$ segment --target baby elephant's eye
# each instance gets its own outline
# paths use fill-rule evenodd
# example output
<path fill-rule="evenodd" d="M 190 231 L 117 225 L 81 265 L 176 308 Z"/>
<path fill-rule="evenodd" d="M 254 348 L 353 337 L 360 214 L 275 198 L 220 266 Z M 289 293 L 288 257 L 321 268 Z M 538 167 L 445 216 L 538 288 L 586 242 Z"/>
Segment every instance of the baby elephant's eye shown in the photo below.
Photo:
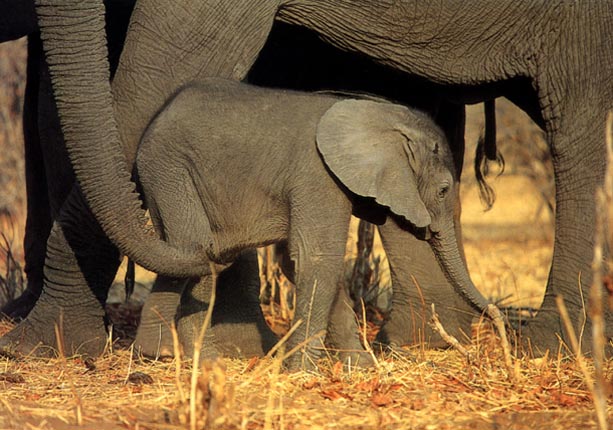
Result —
<path fill-rule="evenodd" d="M 439 188 L 438 195 L 439 199 L 441 199 L 445 198 L 448 193 L 450 186 L 449 184 L 444 184 Z"/>

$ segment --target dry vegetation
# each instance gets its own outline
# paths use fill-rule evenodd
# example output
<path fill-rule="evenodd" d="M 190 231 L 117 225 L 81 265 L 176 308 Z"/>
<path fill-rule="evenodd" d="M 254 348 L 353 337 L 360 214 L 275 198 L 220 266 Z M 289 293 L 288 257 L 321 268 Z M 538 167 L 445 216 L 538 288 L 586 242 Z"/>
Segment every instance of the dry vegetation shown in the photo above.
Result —
<path fill-rule="evenodd" d="M 471 365 L 456 351 L 429 351 L 418 348 L 407 350 L 407 355 L 380 361 L 378 369 L 343 373 L 339 364 L 323 363 L 320 375 L 280 372 L 277 358 L 254 361 L 225 359 L 205 364 L 198 382 L 196 419 L 200 425 L 207 421 L 210 428 L 283 429 L 336 428 L 415 428 L 422 429 L 510 427 L 520 429 L 542 424 L 551 428 L 584 428 L 593 424 L 591 397 L 574 362 L 551 359 L 516 362 L 521 375 L 512 381 L 505 368 L 494 336 L 483 336 L 469 347 L 475 359 Z M 46 360 L 28 359 L 18 362 L 0 361 L 0 427 L 21 429 L 29 424 L 39 429 L 76 428 L 110 428 L 150 429 L 189 428 L 189 393 L 191 369 L 183 362 L 177 379 L 175 363 L 145 363 L 130 360 L 130 352 L 123 350 L 107 354 L 92 365 L 81 360 Z"/>
<path fill-rule="evenodd" d="M 576 360 L 562 359 L 570 353 L 562 346 L 558 355 L 536 360 L 514 360 L 512 369 L 505 365 L 499 339 L 486 324 L 475 326 L 472 343 L 467 346 L 471 359 L 455 350 L 432 351 L 420 346 L 406 349 L 405 354 L 380 359 L 376 369 L 343 371 L 339 363 L 323 359 L 320 375 L 282 372 L 278 358 L 243 360 L 222 359 L 204 364 L 192 388 L 192 369 L 188 359 L 154 363 L 132 359 L 126 343 L 116 344 L 96 362 L 79 358 L 46 360 L 27 358 L 16 361 L 0 358 L 0 429 L 170 429 L 175 428 L 272 429 L 361 428 L 368 429 L 525 428 L 587 428 L 596 426 L 591 388 Z M 536 307 L 540 302 L 548 272 L 552 242 L 552 216 L 547 207 L 551 197 L 551 173 L 546 164 L 533 161 L 542 156 L 542 136 L 511 104 L 499 103 L 499 140 L 507 161 L 507 173 L 492 182 L 499 198 L 493 209 L 484 214 L 470 167 L 466 167 L 463 181 L 463 225 L 467 258 L 474 281 L 489 296 L 510 305 Z M 20 243 L 25 219 L 22 146 L 19 119 L 23 88 L 24 42 L 0 45 L 0 191 L 0 232 L 13 238 L 5 248 L 16 250 L 14 262 L 21 263 Z M 108 308 L 115 324 L 113 330 L 129 340 L 138 321 L 139 302 L 145 294 L 152 275 L 139 271 L 136 299 L 125 305 L 115 294 Z M 375 252 L 360 261 L 359 271 L 348 266 L 347 279 L 360 280 L 360 290 L 370 290 L 374 284 L 387 292 L 390 280 L 385 258 L 375 236 Z M 267 296 L 285 299 L 288 283 L 270 258 L 261 258 L 263 285 L 273 286 L 281 293 L 267 292 Z M 282 330 L 287 326 L 288 306 L 274 302 L 264 306 L 270 322 Z M 469 108 L 468 143 L 476 142 L 481 120 L 480 107 Z M 371 299 L 371 317 L 380 317 L 386 300 Z M 18 278 L 1 269 L 0 283 L 19 284 Z M 613 370 L 606 361 L 603 369 L 605 380 L 610 381 Z M 352 245 L 346 257 L 351 264 L 359 253 Z M 472 166 L 473 149 L 468 148 L 466 166 Z M 377 326 L 369 321 L 366 332 L 372 337 Z M 0 335 L 10 329 L 10 323 L 0 324 Z M 349 244 L 356 243 L 355 228 Z M 589 359 L 586 371 L 594 373 Z M 526 152 L 532 143 L 535 153 Z M 262 250 L 263 257 L 272 252 Z"/>

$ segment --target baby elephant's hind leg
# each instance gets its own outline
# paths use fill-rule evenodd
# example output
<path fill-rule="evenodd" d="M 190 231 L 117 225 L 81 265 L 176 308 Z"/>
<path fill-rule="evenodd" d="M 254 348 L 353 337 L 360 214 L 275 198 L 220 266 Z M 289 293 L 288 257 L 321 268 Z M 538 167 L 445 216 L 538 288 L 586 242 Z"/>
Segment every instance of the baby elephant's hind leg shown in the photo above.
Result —
<path fill-rule="evenodd" d="M 261 356 L 267 353 L 277 343 L 278 339 L 267 324 L 264 317 L 260 303 L 261 282 L 260 278 L 257 253 L 255 249 L 250 249 L 242 252 L 238 259 L 228 268 L 218 275 L 217 282 L 217 297 L 213 314 L 212 329 L 215 339 L 215 344 L 218 350 L 225 355 L 235 357 L 244 357 Z"/>
<path fill-rule="evenodd" d="M 172 178 L 163 178 L 163 172 L 158 176 L 150 176 L 146 174 L 141 176 L 146 199 L 154 225 L 168 243 L 180 249 L 194 249 L 198 244 L 207 243 L 211 235 L 208 221 L 188 172 L 175 169 Z M 174 355 L 171 325 L 175 319 L 183 291 L 198 280 L 190 279 L 172 278 L 160 275 L 154 284 L 150 295 L 144 305 L 135 341 L 136 351 L 147 357 L 154 358 L 169 357 Z"/>
<path fill-rule="evenodd" d="M 192 281 L 186 279 L 172 278 L 159 275 L 155 281 L 150 294 L 143 307 L 134 346 L 136 352 L 146 357 L 156 359 L 174 356 L 174 349 L 171 328 L 178 308 L 182 292 L 186 289 L 187 283 Z"/>

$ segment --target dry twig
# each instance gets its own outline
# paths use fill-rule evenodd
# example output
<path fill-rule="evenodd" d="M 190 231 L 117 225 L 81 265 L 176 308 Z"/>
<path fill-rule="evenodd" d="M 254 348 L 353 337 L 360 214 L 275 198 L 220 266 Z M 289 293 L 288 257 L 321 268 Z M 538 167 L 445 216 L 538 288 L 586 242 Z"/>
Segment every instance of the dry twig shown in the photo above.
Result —
<path fill-rule="evenodd" d="M 513 360 L 506 330 L 505 318 L 499 308 L 493 304 L 489 304 L 486 309 L 486 313 L 492 320 L 499 334 L 501 343 L 503 350 L 506 367 L 510 377 L 517 380 L 519 377 L 517 368 L 513 364 Z"/>
<path fill-rule="evenodd" d="M 430 327 L 437 332 L 441 336 L 443 340 L 459 352 L 464 356 L 465 356 L 469 364 L 474 361 L 472 356 L 470 352 L 453 336 L 447 333 L 440 321 L 436 312 L 434 303 L 432 303 L 432 316 L 429 322 Z"/>

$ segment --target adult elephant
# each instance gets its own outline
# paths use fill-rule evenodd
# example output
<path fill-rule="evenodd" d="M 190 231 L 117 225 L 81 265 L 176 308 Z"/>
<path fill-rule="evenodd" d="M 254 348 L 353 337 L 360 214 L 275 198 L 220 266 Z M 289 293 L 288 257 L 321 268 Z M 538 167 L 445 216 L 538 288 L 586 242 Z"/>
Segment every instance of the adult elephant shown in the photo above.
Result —
<path fill-rule="evenodd" d="M 207 74 L 242 80 L 262 47 L 275 19 L 311 29 L 339 48 L 365 54 L 410 76 L 418 76 L 445 87 L 450 97 L 462 102 L 487 101 L 503 94 L 523 109 L 545 130 L 553 155 L 557 191 L 556 235 L 553 260 L 542 310 L 524 331 L 538 350 L 557 347 L 556 333 L 565 338 L 554 304 L 554 296 L 563 294 L 577 327 L 583 326 L 582 287 L 591 283 L 589 266 L 593 237 L 594 213 L 593 190 L 604 179 L 604 120 L 613 99 L 611 70 L 613 15 L 612 2 L 494 2 L 485 0 L 467 9 L 459 2 L 445 0 L 434 5 L 419 2 L 354 0 L 236 1 L 209 0 L 173 2 L 172 14 L 163 2 L 138 2 L 113 86 L 114 111 L 103 56 L 98 54 L 103 48 L 100 2 L 92 0 L 71 4 L 44 0 L 37 9 L 69 151 L 84 196 L 103 229 L 121 250 L 150 269 L 181 277 L 203 273 L 197 254 L 174 251 L 146 232 L 143 213 L 129 178 L 139 137 L 158 107 L 182 84 Z M 96 229 L 79 190 L 70 195 L 65 218 L 56 224 L 48 244 L 46 291 L 25 324 L 3 341 L 16 341 L 25 328 L 30 330 L 20 348 L 41 340 L 51 344 L 52 322 L 56 320 L 59 308 L 78 305 L 82 312 L 72 318 L 80 323 L 100 316 L 98 295 L 104 294 L 104 268 L 92 264 L 98 252 L 88 240 Z M 69 333 L 73 342 L 84 341 L 77 334 Z M 76 282 L 67 290 L 67 275 Z M 589 346 L 589 335 L 582 337 Z M 62 272 L 55 271 L 61 261 Z M 68 24 L 73 31 L 64 31 Z"/>
<path fill-rule="evenodd" d="M 0 8 L 0 43 L 28 36 L 28 53 L 27 76 L 23 123 L 25 150 L 27 205 L 26 231 L 24 242 L 27 287 L 23 294 L 0 309 L 0 313 L 15 319 L 22 319 L 29 313 L 42 291 L 45 282 L 49 285 L 49 279 L 84 285 L 72 272 L 61 273 L 66 267 L 54 260 L 54 271 L 48 267 L 45 273 L 52 277 L 45 281 L 44 266 L 48 239 L 53 223 L 61 217 L 68 219 L 62 212 L 72 210 L 62 206 L 76 183 L 66 149 L 50 78 L 49 68 L 42 48 L 34 1 L 10 1 L 4 2 Z M 215 308 L 214 317 L 213 336 L 219 349 L 235 356 L 239 350 L 243 354 L 262 354 L 276 342 L 276 337 L 266 326 L 259 304 L 259 278 L 252 273 L 239 276 L 237 268 L 232 267 L 220 277 L 220 301 L 226 305 Z M 116 70 L 135 0 L 104 0 L 104 23 L 106 46 L 102 55 L 108 58 L 105 66 L 111 80 Z M 99 261 L 98 266 L 109 272 L 105 278 L 89 284 L 91 288 L 100 290 L 99 303 L 104 304 L 109 284 L 119 261 L 117 250 L 100 232 L 100 228 L 93 224 L 93 234 L 88 240 L 98 242 L 97 257 Z M 254 251 L 241 257 L 239 264 L 257 267 Z M 82 274 L 95 268 L 77 268 Z M 185 306 L 185 314 L 191 313 L 191 306 Z M 103 319 L 95 318 L 98 327 Z M 102 315 L 97 304 L 96 315 Z"/>
<path fill-rule="evenodd" d="M 58 217 L 63 203 L 74 184 L 74 177 L 64 144 L 55 103 L 48 69 L 42 49 L 36 16 L 34 1 L 5 1 L 0 7 L 0 43 L 28 36 L 26 80 L 23 120 L 27 206 L 27 213 L 24 243 L 25 259 L 25 272 L 27 276 L 27 288 L 17 299 L 3 305 L 0 313 L 14 319 L 23 319 L 32 308 L 43 288 L 43 270 L 47 241 L 53 221 Z M 134 0 L 105 0 L 105 25 L 108 44 L 109 71 L 112 76 L 116 70 Z"/>

